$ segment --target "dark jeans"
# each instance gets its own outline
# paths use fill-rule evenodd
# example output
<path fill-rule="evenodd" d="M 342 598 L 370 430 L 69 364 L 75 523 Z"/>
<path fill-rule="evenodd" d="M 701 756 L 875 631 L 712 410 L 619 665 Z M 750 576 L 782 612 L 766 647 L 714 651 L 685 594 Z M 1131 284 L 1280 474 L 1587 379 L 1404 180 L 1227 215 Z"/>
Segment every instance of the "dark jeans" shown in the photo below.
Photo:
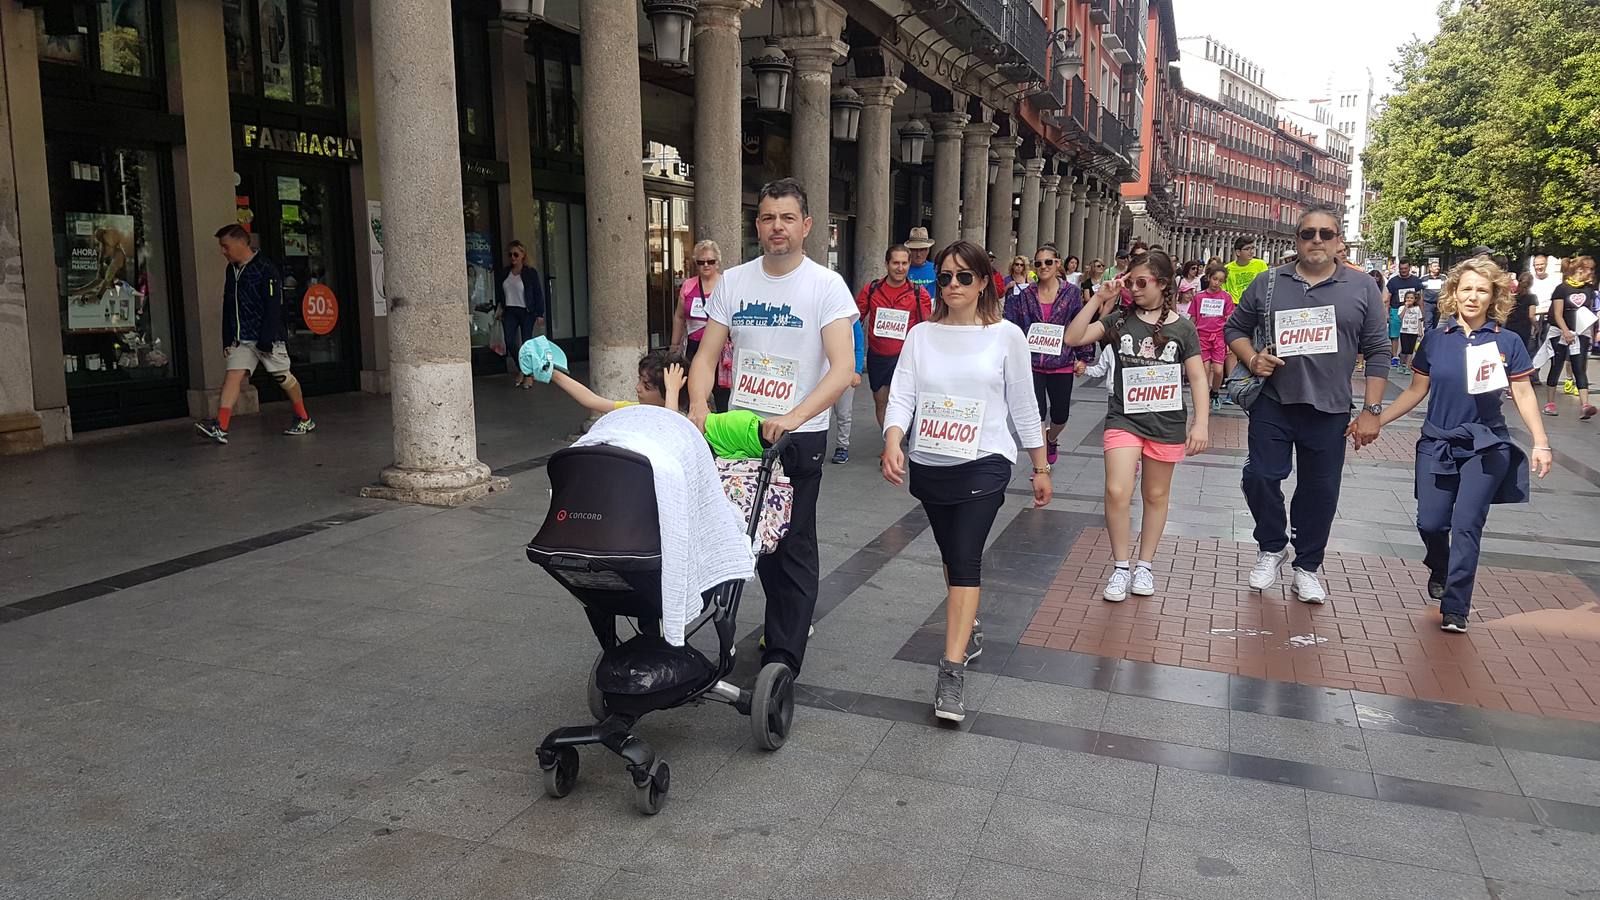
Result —
<path fill-rule="evenodd" d="M 1242 476 L 1243 492 L 1255 522 L 1254 537 L 1261 551 L 1280 553 L 1290 543 L 1289 520 L 1293 522 L 1294 567 L 1312 572 L 1321 567 L 1338 501 L 1346 443 L 1344 434 L 1351 418 L 1346 413 L 1325 413 L 1308 404 L 1280 404 L 1264 391 L 1249 414 L 1248 457 Z M 1298 479 L 1288 518 L 1285 514 L 1282 482 L 1293 469 Z"/>
<path fill-rule="evenodd" d="M 1063 426 L 1068 420 L 1073 388 L 1074 375 L 1069 372 L 1048 374 L 1035 371 L 1032 375 L 1036 400 L 1038 404 L 1041 421 L 1049 421 L 1052 426 Z"/>
<path fill-rule="evenodd" d="M 522 344 L 535 336 L 534 331 L 535 316 L 525 307 L 504 306 L 502 310 L 501 322 L 505 340 L 507 356 L 516 364 Z"/>
<path fill-rule="evenodd" d="M 765 647 L 761 662 L 782 662 L 798 673 L 803 660 L 819 588 L 819 555 L 817 539 L 816 509 L 828 436 L 826 432 L 795 433 L 780 460 L 793 487 L 794 497 L 789 531 L 772 552 L 758 559 L 756 568 L 766 596 L 765 627 Z"/>
<path fill-rule="evenodd" d="M 1589 386 L 1588 382 L 1587 369 L 1591 339 L 1587 336 L 1579 335 L 1577 339 L 1579 344 L 1580 352 L 1575 355 L 1569 353 L 1569 348 L 1558 343 L 1559 337 L 1551 336 L 1550 341 L 1553 352 L 1546 380 L 1546 386 L 1554 387 L 1560 384 L 1562 371 L 1570 365 L 1573 380 L 1577 388 L 1586 390 Z"/>
<path fill-rule="evenodd" d="M 1443 581 L 1445 590 L 1440 613 L 1465 616 L 1469 613 L 1479 556 L 1482 533 L 1492 500 L 1511 464 L 1511 452 L 1504 447 L 1481 453 L 1465 462 L 1456 475 L 1437 475 L 1425 470 L 1428 464 L 1419 455 L 1416 471 L 1416 489 L 1418 504 L 1418 530 L 1426 546 L 1425 563 L 1434 579 Z"/>

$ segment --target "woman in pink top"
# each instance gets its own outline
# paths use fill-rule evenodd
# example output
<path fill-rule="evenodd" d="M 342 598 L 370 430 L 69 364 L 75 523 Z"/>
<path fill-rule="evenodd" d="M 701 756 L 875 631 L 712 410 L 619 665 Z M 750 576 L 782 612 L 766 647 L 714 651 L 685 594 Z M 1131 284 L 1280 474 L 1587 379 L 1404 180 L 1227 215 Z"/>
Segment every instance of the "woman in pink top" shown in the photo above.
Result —
<path fill-rule="evenodd" d="M 713 240 L 702 240 L 694 246 L 692 257 L 695 276 L 685 279 L 679 290 L 680 301 L 674 309 L 671 349 L 683 348 L 685 359 L 692 361 L 700 346 L 701 338 L 707 321 L 706 306 L 720 278 L 720 248 Z M 712 390 L 718 410 L 725 410 L 727 389 L 719 387 Z"/>
<path fill-rule="evenodd" d="M 1219 393 L 1223 377 L 1223 368 L 1228 351 L 1224 335 L 1224 326 L 1233 308 L 1232 298 L 1223 288 L 1227 278 L 1227 270 L 1223 265 L 1213 263 L 1206 267 L 1203 282 L 1205 289 L 1194 295 L 1188 306 L 1188 316 L 1194 323 L 1200 339 L 1202 360 L 1209 375 L 1211 406 L 1214 410 L 1220 407 Z"/>

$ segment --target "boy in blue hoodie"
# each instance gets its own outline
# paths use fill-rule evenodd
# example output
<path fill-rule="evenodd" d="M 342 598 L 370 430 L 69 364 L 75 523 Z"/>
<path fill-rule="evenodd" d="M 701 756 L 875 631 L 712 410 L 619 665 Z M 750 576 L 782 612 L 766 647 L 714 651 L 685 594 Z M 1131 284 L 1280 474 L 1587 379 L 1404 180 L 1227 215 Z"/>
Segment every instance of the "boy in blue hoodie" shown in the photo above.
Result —
<path fill-rule="evenodd" d="M 291 401 L 296 419 L 283 433 L 287 435 L 304 435 L 316 427 L 306 411 L 301 387 L 290 370 L 283 319 L 281 282 L 276 267 L 251 247 L 248 233 L 238 224 L 230 224 L 215 232 L 222 254 L 229 264 L 223 299 L 223 341 L 227 369 L 220 395 L 218 417 L 194 423 L 198 433 L 220 444 L 226 444 L 232 409 L 246 380 L 259 364 L 272 376 Z"/>

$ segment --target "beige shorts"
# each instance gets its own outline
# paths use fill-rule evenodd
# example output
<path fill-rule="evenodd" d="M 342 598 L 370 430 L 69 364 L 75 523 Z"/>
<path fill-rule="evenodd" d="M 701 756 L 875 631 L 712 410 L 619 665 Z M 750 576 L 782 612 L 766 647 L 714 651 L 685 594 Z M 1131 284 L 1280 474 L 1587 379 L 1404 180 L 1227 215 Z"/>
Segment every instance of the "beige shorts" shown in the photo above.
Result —
<path fill-rule="evenodd" d="M 253 373 L 258 365 L 270 373 L 284 373 L 290 371 L 290 359 L 284 342 L 277 342 L 273 344 L 271 353 L 261 353 L 253 343 L 234 344 L 226 350 L 226 370 L 243 370 Z"/>

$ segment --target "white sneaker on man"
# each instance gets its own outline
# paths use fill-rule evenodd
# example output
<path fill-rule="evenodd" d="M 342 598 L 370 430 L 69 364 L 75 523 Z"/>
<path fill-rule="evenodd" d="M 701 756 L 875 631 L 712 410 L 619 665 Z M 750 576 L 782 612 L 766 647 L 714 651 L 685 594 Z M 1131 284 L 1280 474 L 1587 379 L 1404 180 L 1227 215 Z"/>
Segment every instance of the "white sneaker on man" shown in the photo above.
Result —
<path fill-rule="evenodd" d="M 1254 590 L 1264 591 L 1274 586 L 1278 579 L 1282 563 L 1287 555 L 1287 550 L 1274 553 L 1263 551 L 1258 551 L 1258 558 L 1248 577 L 1249 586 Z"/>
<path fill-rule="evenodd" d="M 1309 604 L 1320 605 L 1327 601 L 1327 593 L 1315 571 L 1308 571 L 1295 567 L 1293 571 L 1293 580 L 1292 589 L 1297 598 L 1302 602 Z"/>

